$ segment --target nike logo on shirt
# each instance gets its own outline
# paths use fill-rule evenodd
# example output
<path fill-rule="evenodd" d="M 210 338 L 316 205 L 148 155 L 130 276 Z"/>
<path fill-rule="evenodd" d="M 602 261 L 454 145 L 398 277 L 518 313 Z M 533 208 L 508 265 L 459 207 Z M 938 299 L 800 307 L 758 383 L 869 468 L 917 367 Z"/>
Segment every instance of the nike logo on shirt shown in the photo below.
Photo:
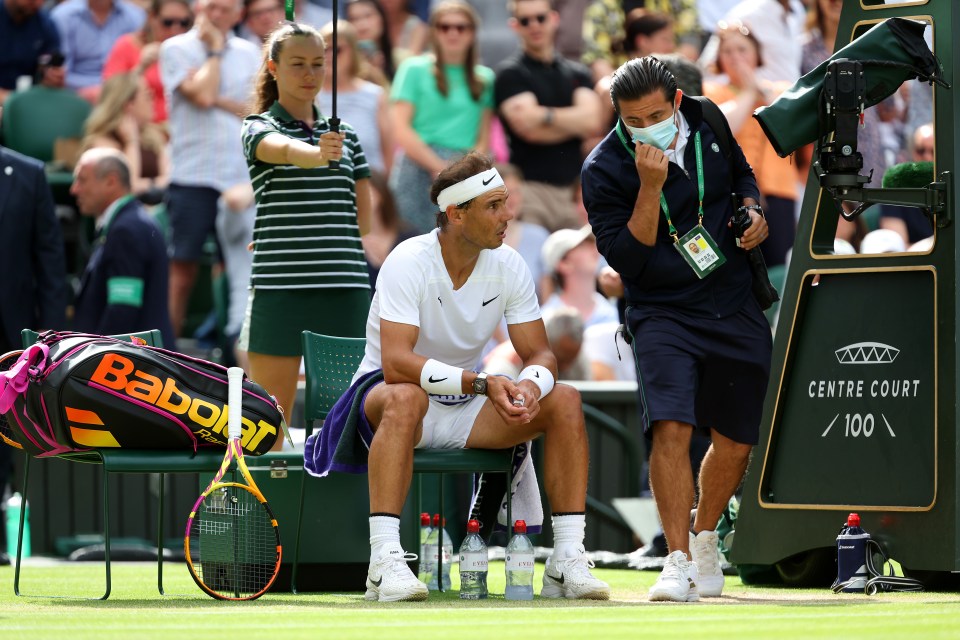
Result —
<path fill-rule="evenodd" d="M 493 298 L 492 298 L 489 300 L 482 302 L 482 306 L 484 306 L 484 307 L 498 298 L 500 294 L 498 294 L 498 295 Z"/>

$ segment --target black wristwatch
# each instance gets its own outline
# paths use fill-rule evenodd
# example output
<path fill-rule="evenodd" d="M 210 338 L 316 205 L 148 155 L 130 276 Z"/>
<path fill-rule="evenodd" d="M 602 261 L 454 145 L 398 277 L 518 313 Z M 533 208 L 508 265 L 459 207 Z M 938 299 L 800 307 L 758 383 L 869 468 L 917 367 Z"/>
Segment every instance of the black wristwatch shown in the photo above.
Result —
<path fill-rule="evenodd" d="M 474 394 L 479 395 L 487 395 L 487 373 L 483 372 L 479 372 L 472 384 Z"/>

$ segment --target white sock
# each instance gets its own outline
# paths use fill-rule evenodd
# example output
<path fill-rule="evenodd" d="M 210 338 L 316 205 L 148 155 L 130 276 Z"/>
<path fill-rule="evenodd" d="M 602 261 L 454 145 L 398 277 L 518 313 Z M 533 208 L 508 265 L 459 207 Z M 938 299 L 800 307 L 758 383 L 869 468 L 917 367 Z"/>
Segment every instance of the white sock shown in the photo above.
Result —
<path fill-rule="evenodd" d="M 553 558 L 562 559 L 578 556 L 583 550 L 583 542 L 585 534 L 585 514 L 567 514 L 563 515 L 551 515 L 554 540 L 554 549 Z"/>
<path fill-rule="evenodd" d="M 369 517 L 371 556 L 371 562 L 379 558 L 382 554 L 383 547 L 389 543 L 394 542 L 398 545 L 400 544 L 400 532 L 399 530 L 400 520 L 398 516 L 388 515 L 375 515 Z"/>

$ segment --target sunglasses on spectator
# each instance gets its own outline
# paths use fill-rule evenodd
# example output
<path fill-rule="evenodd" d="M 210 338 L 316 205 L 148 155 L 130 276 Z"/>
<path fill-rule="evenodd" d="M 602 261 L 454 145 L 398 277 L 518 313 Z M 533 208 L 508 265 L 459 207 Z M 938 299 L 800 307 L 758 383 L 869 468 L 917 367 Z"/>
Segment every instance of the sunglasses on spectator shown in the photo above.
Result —
<path fill-rule="evenodd" d="M 454 31 L 459 34 L 463 34 L 473 29 L 473 25 L 465 24 L 440 23 L 435 26 L 439 31 L 445 34 Z"/>
<path fill-rule="evenodd" d="M 192 18 L 184 18 L 180 19 L 172 18 L 164 18 L 159 22 L 166 28 L 170 28 L 177 25 L 185 29 L 189 28 L 192 24 Z"/>
<path fill-rule="evenodd" d="M 539 14 L 532 16 L 526 16 L 517 18 L 517 22 L 523 27 L 528 27 L 532 21 L 536 21 L 539 24 L 544 24 L 547 20 L 549 14 Z"/>

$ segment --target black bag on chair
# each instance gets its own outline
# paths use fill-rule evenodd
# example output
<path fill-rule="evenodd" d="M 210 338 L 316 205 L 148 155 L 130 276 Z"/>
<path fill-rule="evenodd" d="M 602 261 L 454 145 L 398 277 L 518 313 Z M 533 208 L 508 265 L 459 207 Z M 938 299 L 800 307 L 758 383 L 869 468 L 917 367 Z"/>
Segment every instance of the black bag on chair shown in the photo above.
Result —
<path fill-rule="evenodd" d="M 48 456 L 97 448 L 192 450 L 226 446 L 227 396 L 226 367 L 168 350 L 96 335 L 52 331 L 40 335 L 38 342 L 21 353 L 3 355 L 0 370 L 0 429 L 7 440 L 12 440 L 33 456 Z M 258 455 L 269 451 L 281 432 L 281 414 L 274 399 L 260 386 L 246 378 L 243 382 L 242 446 L 246 455 Z"/>

